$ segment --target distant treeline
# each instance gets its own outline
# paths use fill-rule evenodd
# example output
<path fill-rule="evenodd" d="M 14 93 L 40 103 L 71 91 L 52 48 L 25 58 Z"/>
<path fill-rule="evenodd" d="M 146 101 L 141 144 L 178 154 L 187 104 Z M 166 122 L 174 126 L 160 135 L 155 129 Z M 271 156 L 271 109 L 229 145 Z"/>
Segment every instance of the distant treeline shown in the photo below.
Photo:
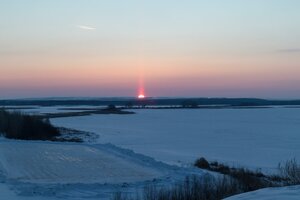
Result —
<path fill-rule="evenodd" d="M 283 105 L 290 105 L 294 106 L 296 105 L 300 105 L 300 100 L 271 100 L 252 98 L 146 98 L 141 100 L 134 98 L 122 98 L 100 99 L 94 98 L 92 99 L 66 99 L 68 100 L 60 99 L 56 99 L 20 100 L 0 100 L 0 106 L 31 106 L 35 105 L 40 106 L 68 106 L 85 105 L 94 106 L 113 105 L 130 107 L 135 106 L 159 106 L 176 105 L 180 106 L 189 105 L 193 106 L 210 105 L 217 105 L 240 106 L 260 106 Z"/>

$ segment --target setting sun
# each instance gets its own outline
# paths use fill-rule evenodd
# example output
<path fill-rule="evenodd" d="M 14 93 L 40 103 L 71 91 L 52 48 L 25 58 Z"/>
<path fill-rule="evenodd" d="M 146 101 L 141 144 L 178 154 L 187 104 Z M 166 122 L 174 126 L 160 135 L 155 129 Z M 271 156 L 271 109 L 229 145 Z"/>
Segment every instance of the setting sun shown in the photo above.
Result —
<path fill-rule="evenodd" d="M 138 99 L 144 99 L 146 97 L 142 94 L 141 93 L 138 97 Z"/>

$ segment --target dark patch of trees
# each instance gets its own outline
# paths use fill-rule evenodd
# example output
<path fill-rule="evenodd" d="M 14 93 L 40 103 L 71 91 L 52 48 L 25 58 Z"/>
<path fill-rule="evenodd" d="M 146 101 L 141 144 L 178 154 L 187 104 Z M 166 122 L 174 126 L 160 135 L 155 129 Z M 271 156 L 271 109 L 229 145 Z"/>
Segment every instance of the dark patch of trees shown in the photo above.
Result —
<path fill-rule="evenodd" d="M 44 120 L 37 116 L 27 115 L 20 112 L 10 112 L 0 108 L 0 133 L 7 138 L 11 139 L 32 140 L 55 140 L 55 137 L 59 136 L 60 134 L 59 130 L 55 127 L 50 124 L 49 120 Z"/>

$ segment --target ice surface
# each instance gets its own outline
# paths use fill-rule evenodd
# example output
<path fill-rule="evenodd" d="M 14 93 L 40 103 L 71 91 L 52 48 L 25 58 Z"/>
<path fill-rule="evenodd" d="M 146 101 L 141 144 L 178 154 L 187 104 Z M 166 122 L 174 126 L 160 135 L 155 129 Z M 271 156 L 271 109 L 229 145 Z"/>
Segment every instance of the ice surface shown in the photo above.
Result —
<path fill-rule="evenodd" d="M 210 160 L 214 160 L 223 161 L 244 166 L 269 170 L 274 170 L 279 163 L 295 157 L 300 160 L 300 109 L 294 108 L 270 108 L 268 109 L 203 109 L 151 110 L 133 110 L 138 113 L 134 115 L 97 115 L 78 117 L 60 118 L 51 120 L 55 125 L 98 133 L 100 136 L 99 142 L 102 143 L 110 142 L 118 146 L 131 149 L 135 151 L 152 157 L 158 160 L 170 163 L 192 163 L 197 158 L 203 156 Z"/>

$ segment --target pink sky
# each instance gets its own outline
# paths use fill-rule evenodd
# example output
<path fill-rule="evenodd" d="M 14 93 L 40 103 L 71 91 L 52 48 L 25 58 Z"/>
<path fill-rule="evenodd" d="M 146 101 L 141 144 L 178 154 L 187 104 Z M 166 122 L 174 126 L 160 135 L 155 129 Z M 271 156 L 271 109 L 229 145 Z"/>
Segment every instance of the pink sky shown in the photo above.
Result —
<path fill-rule="evenodd" d="M 0 98 L 67 96 L 137 96 L 143 89 L 146 96 L 188 96 L 289 98 L 300 98 L 300 54 L 299 1 L 272 1 L 273 3 L 258 0 L 248 1 L 237 1 L 233 3 L 187 0 L 189 1 L 141 1 L 133 0 L 127 3 L 113 0 L 107 2 L 92 0 L 88 2 L 82 0 L 74 1 L 66 0 L 20 2 L 12 0 L 0 6 Z"/>

